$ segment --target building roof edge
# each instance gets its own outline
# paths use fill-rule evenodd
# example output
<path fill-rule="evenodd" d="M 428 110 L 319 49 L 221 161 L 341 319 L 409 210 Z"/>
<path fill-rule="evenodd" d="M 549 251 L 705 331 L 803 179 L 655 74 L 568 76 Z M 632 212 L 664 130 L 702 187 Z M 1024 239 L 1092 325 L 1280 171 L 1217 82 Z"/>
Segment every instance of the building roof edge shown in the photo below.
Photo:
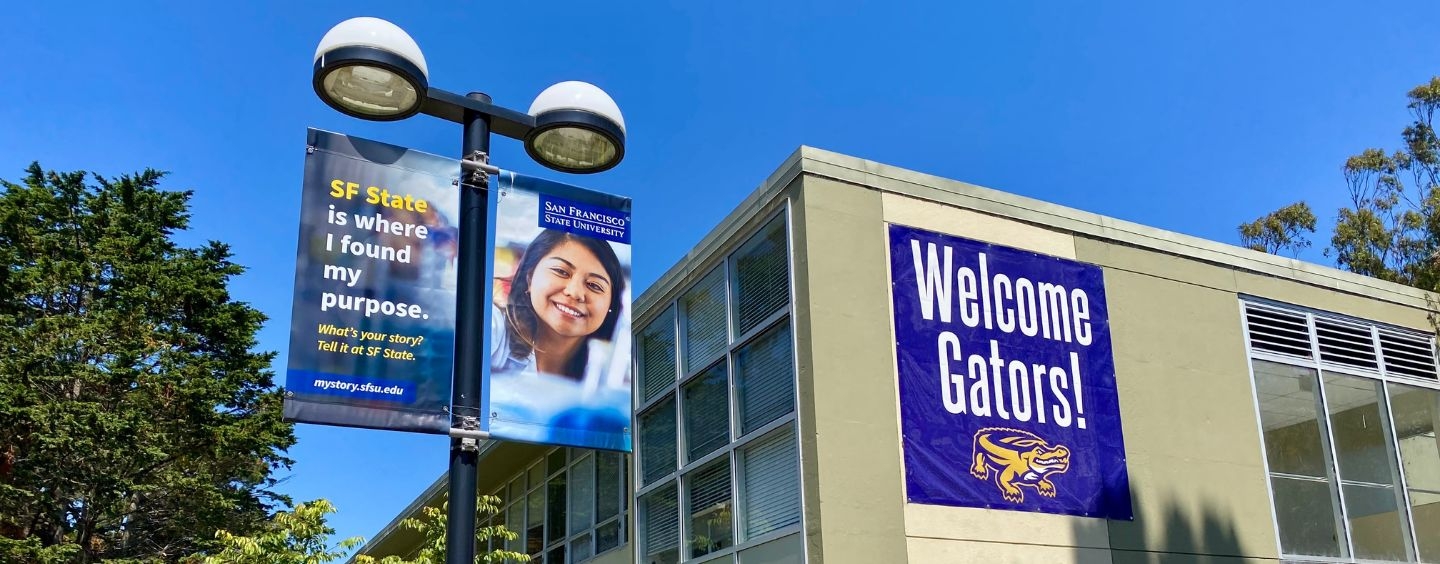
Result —
<path fill-rule="evenodd" d="M 801 172 L 935 202 L 1123 244 L 1346 292 L 1413 307 L 1427 308 L 1427 293 L 1419 289 L 1317 264 L 1279 256 L 1106 216 L 976 185 L 931 175 L 808 146 L 799 149 Z"/>

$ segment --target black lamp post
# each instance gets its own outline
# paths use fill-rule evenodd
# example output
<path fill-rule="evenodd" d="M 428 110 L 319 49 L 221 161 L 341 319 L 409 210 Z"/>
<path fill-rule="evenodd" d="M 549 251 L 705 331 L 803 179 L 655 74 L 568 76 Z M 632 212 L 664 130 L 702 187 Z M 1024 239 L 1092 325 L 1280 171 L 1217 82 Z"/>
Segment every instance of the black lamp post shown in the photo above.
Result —
<path fill-rule="evenodd" d="M 463 96 L 429 86 L 428 70 L 422 52 L 410 36 L 389 21 L 362 16 L 341 22 L 324 35 L 315 54 L 313 87 L 324 103 L 347 115 L 367 120 L 394 121 L 422 113 L 463 125 L 461 160 L 465 168 L 461 184 L 455 351 L 449 482 L 449 505 L 447 535 L 447 564 L 474 563 L 478 441 L 489 437 L 479 430 L 480 376 L 485 355 L 478 345 L 483 335 L 483 296 L 486 249 L 488 175 L 498 170 L 488 163 L 490 132 L 524 141 L 528 155 L 544 166 L 569 173 L 595 173 L 613 168 L 624 156 L 624 120 L 612 98 L 594 85 L 573 81 L 558 83 L 541 92 L 526 114 L 491 104 L 491 96 L 476 92 Z"/>

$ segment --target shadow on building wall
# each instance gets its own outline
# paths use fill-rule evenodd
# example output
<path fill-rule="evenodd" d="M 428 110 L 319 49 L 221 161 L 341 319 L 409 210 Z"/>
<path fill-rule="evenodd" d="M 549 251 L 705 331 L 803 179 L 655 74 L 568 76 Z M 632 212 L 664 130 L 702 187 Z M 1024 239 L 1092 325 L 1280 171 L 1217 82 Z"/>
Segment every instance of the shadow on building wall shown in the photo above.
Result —
<path fill-rule="evenodd" d="M 1096 519 L 1079 519 L 1074 526 L 1075 537 L 1082 546 L 1103 546 L 1107 540 L 1111 550 L 1076 548 L 1074 562 L 1086 564 L 1178 563 L 1183 564 L 1227 564 L 1257 560 L 1245 558 L 1250 552 L 1242 543 L 1232 519 L 1218 506 L 1207 503 L 1197 505 L 1172 498 L 1158 501 L 1137 495 L 1132 501 L 1134 521 L 1108 521 Z"/>

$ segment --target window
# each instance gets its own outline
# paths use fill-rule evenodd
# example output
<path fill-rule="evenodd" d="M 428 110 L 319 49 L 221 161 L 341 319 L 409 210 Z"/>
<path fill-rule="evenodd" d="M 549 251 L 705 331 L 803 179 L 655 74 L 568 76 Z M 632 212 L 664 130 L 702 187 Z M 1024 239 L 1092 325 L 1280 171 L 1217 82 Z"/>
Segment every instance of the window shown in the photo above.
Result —
<path fill-rule="evenodd" d="M 1395 383 L 1386 384 L 1393 422 L 1393 426 L 1404 475 L 1408 483 L 1409 510 L 1415 522 L 1416 538 L 1421 562 L 1440 562 L 1440 436 L 1436 436 L 1440 423 L 1440 390 Z"/>
<path fill-rule="evenodd" d="M 580 563 L 623 545 L 626 501 L 624 458 L 622 453 L 560 448 L 555 449 L 491 494 L 502 498 L 503 511 L 500 518 L 509 530 L 517 532 L 520 537 L 504 545 L 507 549 L 530 554 L 533 564 L 561 564 Z"/>
<path fill-rule="evenodd" d="M 722 268 L 716 268 L 681 298 L 681 305 L 683 309 L 682 323 L 685 329 L 684 365 L 687 373 L 700 366 L 707 364 L 724 350 L 728 339 L 725 312 L 724 278 Z"/>
<path fill-rule="evenodd" d="M 1435 433 L 1440 397 L 1433 336 L 1326 314 L 1249 301 L 1244 303 L 1246 329 L 1273 505 L 1282 554 L 1287 557 L 1325 557 L 1346 560 L 1417 562 L 1440 562 L 1440 452 Z"/>
<path fill-rule="evenodd" d="M 769 562 L 799 562 L 803 557 L 800 474 L 795 411 L 795 364 L 790 317 L 790 276 L 785 217 L 782 213 L 761 227 L 720 264 L 707 272 L 639 333 L 639 360 L 644 389 L 637 393 L 639 472 L 637 488 L 637 561 L 643 564 Z M 646 343 L 654 343 L 657 353 L 649 354 Z"/>
<path fill-rule="evenodd" d="M 685 426 L 687 453 L 687 460 L 697 460 L 729 442 L 730 432 L 728 391 L 729 385 L 724 362 L 715 365 L 683 386 L 681 395 L 685 406 Z"/>
<path fill-rule="evenodd" d="M 648 400 L 663 392 L 675 383 L 676 371 L 675 310 L 670 308 L 638 335 L 637 339 L 639 352 L 637 356 L 639 365 L 637 372 L 640 376 L 641 400 Z"/>

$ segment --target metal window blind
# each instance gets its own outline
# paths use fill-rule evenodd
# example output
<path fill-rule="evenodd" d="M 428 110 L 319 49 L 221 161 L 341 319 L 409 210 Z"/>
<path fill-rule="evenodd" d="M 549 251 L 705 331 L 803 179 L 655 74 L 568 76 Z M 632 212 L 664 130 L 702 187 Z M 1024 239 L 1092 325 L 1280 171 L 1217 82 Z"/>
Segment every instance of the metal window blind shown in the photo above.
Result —
<path fill-rule="evenodd" d="M 736 375 L 742 434 L 752 431 L 791 412 L 794 407 L 794 389 L 792 345 L 788 323 L 771 330 L 743 348 L 736 355 Z"/>
<path fill-rule="evenodd" d="M 732 501 L 729 458 L 724 457 L 690 474 L 687 481 L 690 518 L 690 528 L 687 536 L 693 557 L 732 545 Z"/>
<path fill-rule="evenodd" d="M 640 376 L 643 400 L 649 400 L 665 390 L 676 381 L 676 354 L 674 320 L 674 309 L 667 311 L 655 320 L 640 333 L 638 340 L 640 360 Z"/>
<path fill-rule="evenodd" d="M 676 433 L 675 402 L 672 396 L 639 416 L 640 451 L 640 462 L 642 469 L 643 484 L 648 484 L 674 471 L 676 467 Z"/>
<path fill-rule="evenodd" d="M 725 363 L 721 362 L 713 366 L 700 376 L 685 385 L 682 392 L 683 397 L 687 460 L 695 460 L 728 443 L 730 422 L 727 372 Z"/>
<path fill-rule="evenodd" d="M 679 522 L 677 492 L 673 486 L 667 486 L 645 495 L 640 501 L 643 521 L 640 526 L 643 533 L 644 549 L 646 556 L 659 554 L 669 550 L 679 549 Z"/>
<path fill-rule="evenodd" d="M 784 219 L 777 218 L 755 235 L 734 255 L 733 282 L 736 334 L 740 335 L 756 326 L 788 303 L 790 297 L 788 259 Z"/>
<path fill-rule="evenodd" d="M 743 455 L 743 487 L 745 506 L 744 530 L 748 539 L 800 522 L 800 500 L 798 459 L 793 430 L 788 429 L 762 439 L 745 447 Z"/>
<path fill-rule="evenodd" d="M 686 373 L 711 362 L 716 356 L 724 351 L 728 341 L 723 274 L 721 268 L 715 268 L 681 298 L 680 302 L 684 312 L 684 327 L 686 338 L 684 365 Z"/>

